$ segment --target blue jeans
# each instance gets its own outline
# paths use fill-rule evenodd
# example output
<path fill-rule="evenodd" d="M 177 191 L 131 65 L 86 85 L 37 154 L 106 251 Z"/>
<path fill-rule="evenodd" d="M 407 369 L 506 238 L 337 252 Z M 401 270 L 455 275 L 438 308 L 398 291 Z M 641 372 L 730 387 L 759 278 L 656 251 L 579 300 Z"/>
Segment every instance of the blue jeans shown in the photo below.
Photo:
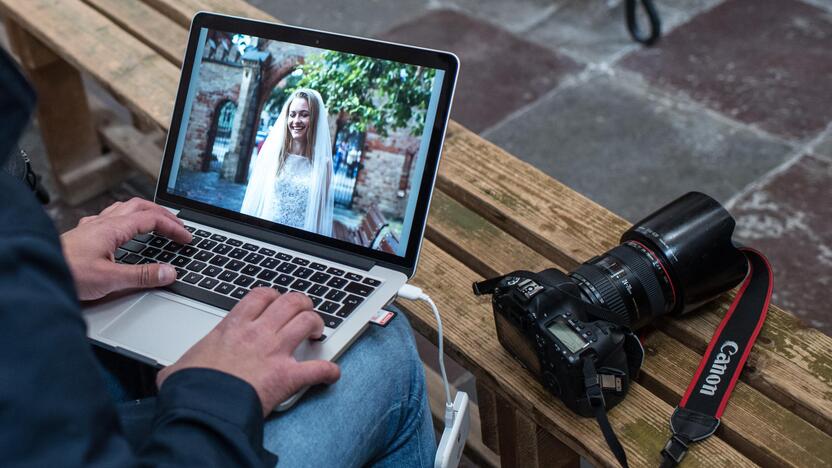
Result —
<path fill-rule="evenodd" d="M 341 378 L 334 385 L 311 388 L 293 408 L 285 412 L 272 414 L 265 422 L 264 447 L 279 455 L 279 467 L 326 466 L 429 467 L 433 465 L 436 444 L 428 402 L 423 368 L 416 350 L 411 328 L 404 314 L 400 312 L 384 329 L 371 324 L 337 362 L 341 367 Z M 136 398 L 136 392 L 125 389 L 125 379 L 135 380 L 123 365 L 115 370 L 114 362 L 125 358 L 109 356 L 104 362 L 105 374 L 111 393 L 119 400 Z M 128 367 L 136 364 L 130 360 Z"/>

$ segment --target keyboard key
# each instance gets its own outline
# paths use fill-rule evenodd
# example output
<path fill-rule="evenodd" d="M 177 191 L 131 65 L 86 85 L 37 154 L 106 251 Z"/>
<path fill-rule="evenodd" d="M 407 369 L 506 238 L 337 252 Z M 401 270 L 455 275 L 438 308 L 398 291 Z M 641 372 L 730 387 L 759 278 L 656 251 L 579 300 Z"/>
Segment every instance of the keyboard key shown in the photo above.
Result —
<path fill-rule="evenodd" d="M 201 272 L 204 275 L 210 277 L 215 277 L 220 274 L 223 270 L 220 268 L 216 266 L 211 265 Z"/>
<path fill-rule="evenodd" d="M 253 283 L 254 279 L 251 277 L 243 275 L 240 275 L 233 283 L 236 285 L 240 286 L 247 287 Z"/>
<path fill-rule="evenodd" d="M 363 276 L 353 273 L 348 273 L 344 276 L 348 279 L 354 281 L 361 281 L 363 278 Z"/>
<path fill-rule="evenodd" d="M 283 273 L 287 273 L 288 274 L 293 272 L 297 267 L 296 265 L 286 262 L 285 262 L 276 268 L 276 271 Z"/>
<path fill-rule="evenodd" d="M 226 310 L 230 310 L 238 301 L 230 297 L 214 292 L 181 281 L 177 281 L 165 287 L 170 291 L 220 308 Z"/>
<path fill-rule="evenodd" d="M 292 283 L 294 279 L 293 277 L 287 274 L 281 274 L 275 279 L 275 283 L 282 286 L 287 286 Z"/>
<path fill-rule="evenodd" d="M 116 260 L 120 260 L 125 257 L 129 253 L 126 251 L 121 249 L 117 249 L 115 253 L 114 251 L 114 257 Z"/>
<path fill-rule="evenodd" d="M 257 251 L 261 254 L 268 257 L 275 255 L 276 251 L 263 247 L 262 247 Z"/>
<path fill-rule="evenodd" d="M 237 239 L 230 238 L 225 242 L 229 245 L 235 247 L 239 247 L 243 245 L 243 242 Z"/>
<path fill-rule="evenodd" d="M 194 233 L 196 229 L 194 227 L 185 225 L 184 227 L 188 232 L 193 233 Z"/>
<path fill-rule="evenodd" d="M 261 271 L 261 268 L 257 266 L 248 264 L 250 265 L 247 265 L 241 269 L 241 273 L 246 275 L 253 276 L 254 276 Z"/>
<path fill-rule="evenodd" d="M 139 264 L 143 259 L 142 257 L 136 254 L 130 253 L 121 260 L 122 263 L 131 264 Z"/>
<path fill-rule="evenodd" d="M 326 341 L 324 340 L 328 337 L 324 334 L 320 334 L 322 335 L 318 338 L 313 340 L 313 341 L 317 341 L 321 342 Z"/>
<path fill-rule="evenodd" d="M 326 283 L 329 286 L 336 288 L 341 288 L 345 286 L 349 282 L 345 279 L 335 277 L 331 279 Z"/>
<path fill-rule="evenodd" d="M 313 262 L 308 266 L 311 268 L 318 271 L 323 271 L 327 269 L 326 265 L 320 263 L 314 262 Z"/>
<path fill-rule="evenodd" d="M 323 297 L 329 290 L 330 289 L 326 287 L 318 284 L 315 284 L 307 291 L 309 295 L 310 294 Z"/>
<path fill-rule="evenodd" d="M 183 244 L 178 243 L 173 241 L 170 241 L 164 248 L 165 251 L 176 253 L 184 247 Z"/>
<path fill-rule="evenodd" d="M 152 260 L 147 258 L 143 258 L 136 264 L 141 265 L 143 264 L 156 263 Z"/>
<path fill-rule="evenodd" d="M 186 268 L 186 269 L 191 271 L 198 272 L 202 271 L 207 265 L 203 262 L 197 261 L 199 260 L 193 260 Z"/>
<path fill-rule="evenodd" d="M 345 291 L 365 297 L 369 295 L 373 292 L 375 288 L 371 287 L 371 286 L 355 282 L 350 282 L 347 286 L 343 288 Z"/>
<path fill-rule="evenodd" d="M 196 246 L 204 240 L 205 238 L 199 236 L 193 235 L 192 236 L 192 240 L 187 244 L 191 246 Z"/>
<path fill-rule="evenodd" d="M 210 236 L 210 239 L 219 242 L 225 242 L 227 239 L 227 237 L 219 234 L 214 234 Z"/>
<path fill-rule="evenodd" d="M 278 260 L 274 258 L 267 258 L 261 262 L 260 265 L 264 268 L 269 269 L 273 269 L 277 267 L 281 262 Z"/>
<path fill-rule="evenodd" d="M 343 301 L 343 306 L 342 311 L 349 310 L 348 313 L 357 308 L 359 304 L 363 301 L 363 298 L 358 296 L 352 295 L 348 295 Z"/>
<path fill-rule="evenodd" d="M 206 277 L 198 284 L 200 287 L 208 289 L 212 289 L 219 284 L 219 281 L 213 278 L 208 278 Z"/>
<path fill-rule="evenodd" d="M 191 259 L 187 257 L 181 256 L 177 256 L 175 259 L 170 262 L 173 266 L 184 267 L 190 263 Z"/>
<path fill-rule="evenodd" d="M 223 294 L 227 294 L 231 293 L 234 289 L 234 286 L 228 283 L 222 282 L 213 290 Z"/>
<path fill-rule="evenodd" d="M 200 248 L 201 249 L 206 250 L 210 250 L 216 246 L 218 242 L 207 239 L 205 239 L 196 246 Z"/>
<path fill-rule="evenodd" d="M 257 278 L 267 281 L 272 281 L 277 275 L 277 273 L 273 271 L 269 270 L 264 270 L 258 274 Z"/>
<path fill-rule="evenodd" d="M 139 234 L 133 237 L 133 240 L 143 243 L 146 243 L 153 239 L 154 235 L 147 233 L 143 233 L 145 234 Z"/>
<path fill-rule="evenodd" d="M 186 274 L 183 280 L 185 282 L 191 284 L 195 284 L 204 278 L 202 275 L 193 272 Z"/>
<path fill-rule="evenodd" d="M 378 287 L 381 283 L 381 281 L 371 278 L 364 278 L 363 283 L 373 287 Z"/>
<path fill-rule="evenodd" d="M 242 262 L 238 260 L 232 260 L 224 267 L 227 269 L 235 271 L 238 271 L 246 265 Z"/>
<path fill-rule="evenodd" d="M 294 276 L 305 279 L 309 277 L 309 276 L 315 271 L 308 268 L 302 267 L 300 268 L 299 268 L 294 272 Z"/>
<path fill-rule="evenodd" d="M 199 251 L 194 257 L 194 259 L 204 262 L 205 262 L 211 259 L 214 255 L 214 254 L 208 251 Z"/>
<path fill-rule="evenodd" d="M 207 231 L 203 230 L 199 229 L 201 230 L 197 230 L 194 234 L 201 237 L 206 237 L 206 238 L 211 236 L 211 233 Z"/>
<path fill-rule="evenodd" d="M 200 251 L 199 249 L 191 245 L 186 245 L 186 246 L 182 248 L 179 252 L 180 255 L 191 257 Z"/>
<path fill-rule="evenodd" d="M 225 255 L 226 254 L 232 250 L 231 246 L 227 244 L 218 244 L 212 251 L 216 253 L 221 255 Z"/>
<path fill-rule="evenodd" d="M 315 296 L 306 296 L 309 297 L 313 304 L 313 307 L 316 308 L 323 302 L 323 299 L 319 297 Z"/>
<path fill-rule="evenodd" d="M 331 289 L 325 296 L 326 298 L 337 302 L 344 298 L 347 294 L 345 292 L 335 289 Z"/>
<path fill-rule="evenodd" d="M 280 294 L 284 294 L 289 291 L 286 287 L 275 284 L 272 287 L 277 290 Z"/>
<path fill-rule="evenodd" d="M 323 320 L 325 326 L 333 329 L 338 327 L 342 323 L 342 319 L 329 315 L 324 313 L 318 312 L 318 314 Z"/>
<path fill-rule="evenodd" d="M 311 261 L 298 257 L 297 257 L 293 259 L 292 262 L 299 265 L 304 266 L 308 265 L 310 262 Z"/>
<path fill-rule="evenodd" d="M 271 283 L 269 281 L 257 280 L 251 285 L 252 290 L 253 289 L 259 287 L 271 287 Z"/>
<path fill-rule="evenodd" d="M 245 257 L 248 253 L 247 251 L 239 248 L 235 248 L 228 253 L 228 256 L 235 259 L 241 259 Z"/>
<path fill-rule="evenodd" d="M 148 247 L 142 251 L 141 255 L 148 258 L 153 258 L 161 252 L 159 249 L 152 247 Z"/>
<path fill-rule="evenodd" d="M 230 259 L 221 255 L 216 255 L 210 260 L 209 261 L 210 264 L 218 266 L 222 266 L 226 264 Z"/>
<path fill-rule="evenodd" d="M 183 268 L 177 267 L 175 267 L 176 274 L 176 278 L 181 280 L 184 276 L 188 274 L 189 272 Z"/>
<path fill-rule="evenodd" d="M 249 243 L 244 243 L 242 247 L 247 250 L 255 252 L 259 249 L 259 247 L 253 244 Z"/>
<path fill-rule="evenodd" d="M 226 270 L 221 273 L 218 278 L 222 281 L 229 282 L 233 281 L 238 275 L 238 273 Z"/>
<path fill-rule="evenodd" d="M 149 242 L 149 245 L 154 247 L 161 248 L 165 246 L 169 241 L 165 238 L 157 236 L 153 236 L 155 237 Z"/>
<path fill-rule="evenodd" d="M 175 254 L 171 252 L 163 251 L 156 258 L 157 262 L 168 263 L 172 261 L 176 256 Z"/>
<path fill-rule="evenodd" d="M 355 307 L 348 307 L 344 306 L 340 311 L 336 312 L 336 316 L 343 318 L 347 318 L 355 309 Z"/>
<path fill-rule="evenodd" d="M 240 299 L 241 299 L 250 291 L 246 288 L 242 287 L 239 287 L 233 291 L 230 295 L 235 298 Z"/>
<path fill-rule="evenodd" d="M 311 284 L 311 283 L 305 280 L 299 279 L 297 279 L 292 283 L 290 287 L 293 289 L 300 291 L 305 291 Z"/>
<path fill-rule="evenodd" d="M 343 270 L 336 268 L 332 267 L 328 267 L 326 271 L 331 274 L 337 276 L 343 276 L 345 272 Z"/>
<path fill-rule="evenodd" d="M 311 276 L 310 281 L 315 282 L 313 283 L 324 284 L 332 277 L 328 274 L 320 272 L 316 272 L 315 274 Z"/>
<path fill-rule="evenodd" d="M 341 306 L 340 304 L 334 302 L 328 301 L 324 301 L 318 308 L 318 310 L 331 314 L 335 314 Z"/>
<path fill-rule="evenodd" d="M 248 263 L 256 264 L 258 263 L 264 259 L 264 256 L 260 254 L 254 253 L 252 253 L 247 256 L 243 259 Z"/>
<path fill-rule="evenodd" d="M 145 244 L 133 240 L 129 240 L 129 241 L 122 245 L 121 244 L 121 248 L 130 252 L 137 253 L 141 252 L 146 246 Z"/>
<path fill-rule="evenodd" d="M 292 259 L 293 258 L 291 255 L 284 253 L 281 252 L 281 253 L 276 254 L 276 257 L 281 260 L 286 261 L 288 261 Z"/>

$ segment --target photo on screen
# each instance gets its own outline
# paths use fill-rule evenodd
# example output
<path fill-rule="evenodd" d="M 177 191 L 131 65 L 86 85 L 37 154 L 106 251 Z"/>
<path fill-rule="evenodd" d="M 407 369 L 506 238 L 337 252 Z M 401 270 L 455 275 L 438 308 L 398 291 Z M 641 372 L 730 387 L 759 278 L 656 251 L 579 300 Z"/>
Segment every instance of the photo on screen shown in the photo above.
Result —
<path fill-rule="evenodd" d="M 432 68 L 243 35 L 204 29 L 183 117 L 184 138 L 179 140 L 167 186 L 170 194 L 400 256 L 404 255 L 426 155 L 443 73 Z"/>

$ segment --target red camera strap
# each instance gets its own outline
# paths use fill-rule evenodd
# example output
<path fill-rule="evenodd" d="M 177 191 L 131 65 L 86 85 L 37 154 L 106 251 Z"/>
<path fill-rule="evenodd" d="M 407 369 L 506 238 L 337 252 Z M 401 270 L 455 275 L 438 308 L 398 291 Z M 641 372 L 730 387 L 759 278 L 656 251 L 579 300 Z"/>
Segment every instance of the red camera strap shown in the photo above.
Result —
<path fill-rule="evenodd" d="M 673 413 L 670 423 L 673 434 L 661 453 L 663 457 L 662 468 L 675 467 L 687 453 L 690 443 L 702 440 L 713 434 L 719 425 L 719 421 L 750 352 L 765 320 L 772 292 L 772 270 L 765 256 L 753 249 L 743 248 L 749 264 L 749 270 L 734 300 L 714 334 L 695 374 L 680 403 Z"/>

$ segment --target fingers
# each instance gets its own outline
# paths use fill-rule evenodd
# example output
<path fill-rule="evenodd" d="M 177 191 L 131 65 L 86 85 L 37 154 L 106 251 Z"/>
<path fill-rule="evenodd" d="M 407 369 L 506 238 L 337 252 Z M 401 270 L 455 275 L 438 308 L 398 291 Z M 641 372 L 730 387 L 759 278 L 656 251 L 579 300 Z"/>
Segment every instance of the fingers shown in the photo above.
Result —
<path fill-rule="evenodd" d="M 278 299 L 279 295 L 276 291 L 270 288 L 256 288 L 247 293 L 243 298 L 229 313 L 223 321 L 229 323 L 241 321 L 251 321 L 260 316 L 267 307 Z"/>
<path fill-rule="evenodd" d="M 160 210 L 145 210 L 132 213 L 128 215 L 108 217 L 106 223 L 112 223 L 126 237 L 123 239 L 118 239 L 119 245 L 125 242 L 137 234 L 154 231 L 179 243 L 186 243 L 190 242 L 192 238 L 190 233 L 176 220 L 164 214 L 166 210 L 160 208 Z"/>
<path fill-rule="evenodd" d="M 333 362 L 318 360 L 307 361 L 299 362 L 293 370 L 293 378 L 297 379 L 296 382 L 300 383 L 300 388 L 307 386 L 319 384 L 331 384 L 336 382 L 340 377 L 340 368 Z"/>
<path fill-rule="evenodd" d="M 312 309 L 313 305 L 310 299 L 304 294 L 296 292 L 290 292 L 283 295 L 267 308 L 263 313 L 258 320 L 258 325 L 276 332 L 280 330 L 296 316 L 303 311 Z"/>
<path fill-rule="evenodd" d="M 186 243 L 191 241 L 191 235 L 185 230 L 183 221 L 166 209 L 150 201 L 139 198 L 134 198 L 126 202 L 117 202 L 102 211 L 98 217 L 89 217 L 92 218 L 106 218 L 111 219 L 119 217 L 128 217 L 150 214 L 157 219 L 165 219 L 169 222 L 160 225 L 167 228 L 166 232 L 159 231 L 161 234 L 174 240 L 181 243 Z M 140 232 L 150 232 L 148 231 L 133 232 L 134 235 Z"/>
<path fill-rule="evenodd" d="M 322 319 L 314 311 L 306 310 L 293 317 L 278 333 L 278 347 L 284 351 L 293 352 L 302 342 L 311 338 L 317 338 L 321 336 L 324 326 Z"/>
<path fill-rule="evenodd" d="M 153 263 L 138 265 L 133 265 L 109 263 L 100 274 L 105 275 L 102 280 L 106 285 L 107 293 L 120 290 L 140 288 L 140 289 L 157 287 L 166 285 L 172 283 L 176 277 L 175 269 L 170 265 Z"/>

